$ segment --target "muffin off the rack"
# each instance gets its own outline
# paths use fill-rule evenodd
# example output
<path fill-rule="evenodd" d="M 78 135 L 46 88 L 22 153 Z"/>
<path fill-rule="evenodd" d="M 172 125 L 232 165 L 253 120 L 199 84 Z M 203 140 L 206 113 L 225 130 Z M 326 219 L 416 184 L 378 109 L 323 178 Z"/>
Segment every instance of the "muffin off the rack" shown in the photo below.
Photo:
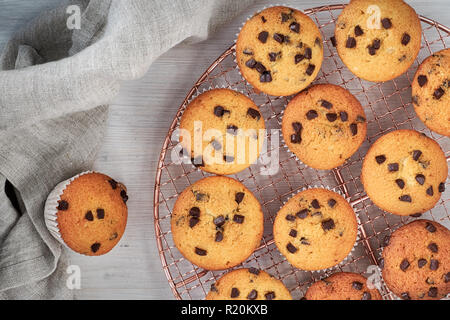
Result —
<path fill-rule="evenodd" d="M 266 9 L 256 14 L 246 22 L 239 34 L 236 44 L 236 59 L 242 75 L 254 88 L 270 95 L 279 96 L 288 96 L 303 90 L 315 79 L 320 69 L 323 58 L 323 45 L 320 31 L 311 19 L 300 11 L 286 7 L 279 6 Z"/>

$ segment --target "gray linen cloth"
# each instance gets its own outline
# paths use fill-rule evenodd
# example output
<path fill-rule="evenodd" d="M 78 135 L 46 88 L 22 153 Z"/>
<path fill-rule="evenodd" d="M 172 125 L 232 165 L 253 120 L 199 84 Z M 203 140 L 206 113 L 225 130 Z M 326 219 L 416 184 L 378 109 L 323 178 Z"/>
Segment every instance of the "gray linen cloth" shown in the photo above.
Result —
<path fill-rule="evenodd" d="M 220 25 L 226 22 L 255 0 L 79 0 L 66 3 L 58 8 L 43 14 L 14 36 L 7 44 L 0 58 L 0 299 L 61 299 L 73 297 L 73 293 L 66 287 L 66 268 L 69 263 L 64 250 L 46 229 L 43 217 L 43 208 L 47 195 L 57 183 L 91 167 L 103 138 L 108 114 L 108 103 L 118 92 L 121 81 L 134 79 L 144 75 L 153 61 L 166 50 L 187 39 L 191 42 L 203 40 Z M 66 12 L 68 5 L 77 5 L 81 11 L 80 29 L 69 29 L 66 20 L 72 16 Z"/>

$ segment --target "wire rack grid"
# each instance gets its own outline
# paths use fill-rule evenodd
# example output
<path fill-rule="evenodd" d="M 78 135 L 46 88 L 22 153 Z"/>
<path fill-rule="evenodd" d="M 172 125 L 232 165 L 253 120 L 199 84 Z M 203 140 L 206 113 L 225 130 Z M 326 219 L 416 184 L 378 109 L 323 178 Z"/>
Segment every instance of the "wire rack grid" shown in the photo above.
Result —
<path fill-rule="evenodd" d="M 432 53 L 448 47 L 450 39 L 450 29 L 430 19 L 420 16 L 422 27 L 422 47 L 414 64 L 405 74 L 391 81 L 379 83 L 365 81 L 355 76 L 343 65 L 330 39 L 334 32 L 335 22 L 345 5 L 332 5 L 309 9 L 303 12 L 314 20 L 321 30 L 324 40 L 324 59 L 320 73 L 313 83 L 332 83 L 348 89 L 363 105 L 368 123 L 366 139 L 361 147 L 344 165 L 330 171 L 320 171 L 309 168 L 296 159 L 282 142 L 277 149 L 269 147 L 266 153 L 279 152 L 279 171 L 272 175 L 263 175 L 266 165 L 258 163 L 239 173 L 232 176 L 246 185 L 261 202 L 265 218 L 265 229 L 261 244 L 247 260 L 237 267 L 255 267 L 266 271 L 281 280 L 291 292 L 294 299 L 301 298 L 311 283 L 338 271 L 356 272 L 368 276 L 369 266 L 378 264 L 385 239 L 394 230 L 415 217 L 401 217 L 385 212 L 374 205 L 366 195 L 360 179 L 363 158 L 372 143 L 382 135 L 397 129 L 413 129 L 426 134 L 436 140 L 444 151 L 448 162 L 450 158 L 450 140 L 431 131 L 416 116 L 411 101 L 411 82 L 419 63 Z M 280 129 L 282 112 L 291 97 L 272 97 L 254 90 L 241 76 L 234 61 L 234 44 L 220 56 L 203 74 L 189 92 L 179 109 L 171 125 L 162 148 L 155 181 L 154 198 L 154 224 L 157 244 L 163 269 L 176 299 L 203 299 L 217 280 L 229 270 L 214 272 L 202 269 L 192 264 L 182 256 L 173 243 L 170 225 L 171 211 L 178 195 L 188 186 L 209 174 L 197 169 L 192 165 L 171 161 L 171 155 L 179 142 L 173 135 L 184 110 L 192 97 L 206 89 L 213 87 L 224 87 L 244 92 L 258 105 L 266 122 L 268 145 L 271 146 L 271 139 L 280 139 L 271 134 L 270 129 Z M 345 262 L 330 270 L 319 272 L 307 272 L 292 267 L 277 249 L 273 239 L 272 226 L 277 211 L 291 195 L 301 189 L 310 186 L 324 186 L 340 192 L 348 198 L 360 220 L 360 237 L 352 254 Z M 446 189 L 438 203 L 433 209 L 423 214 L 421 218 L 434 220 L 450 228 L 449 202 L 450 198 L 450 188 L 446 182 Z M 384 299 L 395 299 L 394 295 L 382 283 L 381 290 Z"/>

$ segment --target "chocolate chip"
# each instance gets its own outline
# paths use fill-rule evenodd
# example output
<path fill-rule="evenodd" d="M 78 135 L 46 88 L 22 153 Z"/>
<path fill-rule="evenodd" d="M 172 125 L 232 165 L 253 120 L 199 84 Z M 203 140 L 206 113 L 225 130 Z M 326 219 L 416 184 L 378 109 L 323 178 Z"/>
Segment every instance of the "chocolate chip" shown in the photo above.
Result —
<path fill-rule="evenodd" d="M 430 243 L 427 247 L 428 249 L 434 253 L 437 253 L 438 251 L 438 247 L 436 243 Z"/>
<path fill-rule="evenodd" d="M 311 64 L 309 64 L 306 70 L 306 75 L 307 73 L 310 77 L 312 75 L 315 69 L 315 65 Z"/>
<path fill-rule="evenodd" d="M 388 18 L 384 18 L 381 20 L 382 26 L 386 29 L 390 29 L 392 25 L 391 20 Z"/>
<path fill-rule="evenodd" d="M 263 16 L 261 16 L 261 19 L 263 23 L 267 22 L 267 19 Z"/>
<path fill-rule="evenodd" d="M 401 294 L 401 298 L 404 300 L 411 300 L 411 299 L 408 292 L 404 292 L 402 293 Z"/>
<path fill-rule="evenodd" d="M 408 203 L 412 202 L 412 198 L 408 195 L 403 195 L 399 197 L 399 200 L 405 202 L 410 202 Z"/>
<path fill-rule="evenodd" d="M 192 207 L 189 211 L 189 215 L 193 217 L 197 217 L 197 219 L 200 215 L 200 209 L 197 207 Z"/>
<path fill-rule="evenodd" d="M 89 221 L 93 221 L 94 219 L 94 215 L 93 217 L 92 211 L 88 211 L 85 215 L 85 219 Z"/>
<path fill-rule="evenodd" d="M 356 46 L 356 39 L 352 37 L 348 37 L 347 41 L 346 42 L 346 48 L 355 48 Z"/>
<path fill-rule="evenodd" d="M 217 231 L 215 237 L 215 242 L 221 242 L 223 239 L 223 233 L 221 231 Z"/>
<path fill-rule="evenodd" d="M 275 299 L 275 292 L 272 291 L 265 294 L 266 301 L 267 300 L 271 300 Z"/>
<path fill-rule="evenodd" d="M 335 36 L 331 36 L 333 37 L 330 37 L 330 41 L 331 41 L 333 47 L 337 47 L 335 46 L 337 45 Z"/>
<path fill-rule="evenodd" d="M 303 209 L 296 213 L 296 216 L 301 219 L 305 219 L 308 215 L 308 209 Z"/>
<path fill-rule="evenodd" d="M 287 214 L 289 215 L 285 215 L 287 216 L 285 217 L 287 221 L 295 221 L 295 219 L 296 219 L 294 215 L 293 215 Z"/>
<path fill-rule="evenodd" d="M 359 115 L 356 117 L 356 122 L 359 123 L 364 123 L 366 120 L 363 116 Z"/>
<path fill-rule="evenodd" d="M 438 291 L 437 287 L 430 287 L 429 291 L 428 292 L 428 296 L 431 297 L 437 297 Z"/>
<path fill-rule="evenodd" d="M 317 199 L 314 199 L 311 203 L 311 204 L 313 208 L 318 209 L 320 208 L 320 205 Z"/>
<path fill-rule="evenodd" d="M 362 283 L 358 281 L 354 281 L 353 283 L 352 281 L 352 288 L 354 288 L 356 290 L 362 290 L 363 286 L 363 284 Z"/>
<path fill-rule="evenodd" d="M 207 255 L 207 251 L 203 249 L 196 247 L 195 248 L 195 253 L 200 256 L 205 256 Z"/>
<path fill-rule="evenodd" d="M 95 243 L 91 245 L 91 251 L 94 253 L 96 253 L 99 249 L 101 246 L 101 244 L 99 243 Z"/>
<path fill-rule="evenodd" d="M 212 140 L 211 143 L 212 147 L 216 150 L 221 150 L 222 146 L 221 143 L 215 140 Z"/>
<path fill-rule="evenodd" d="M 439 265 L 439 261 L 434 259 L 431 259 L 430 262 L 430 270 L 434 270 L 433 271 L 438 269 Z"/>
<path fill-rule="evenodd" d="M 419 86 L 422 87 L 428 82 L 428 80 L 426 75 L 419 75 L 417 79 Z"/>
<path fill-rule="evenodd" d="M 213 221 L 214 225 L 217 227 L 221 227 L 226 221 L 224 216 L 222 215 L 220 215 L 216 217 Z"/>
<path fill-rule="evenodd" d="M 333 104 L 325 100 L 321 100 L 321 106 L 329 110 L 333 107 Z"/>
<path fill-rule="evenodd" d="M 413 104 L 414 104 L 418 106 L 420 105 L 419 101 L 419 97 L 417 95 L 413 95 L 415 96 L 412 96 L 412 100 Z"/>
<path fill-rule="evenodd" d="M 258 72 L 262 74 L 263 73 L 266 71 L 266 67 L 262 64 L 263 63 L 257 62 L 255 66 L 255 68 Z"/>
<path fill-rule="evenodd" d="M 333 122 L 336 121 L 337 117 L 337 114 L 335 113 L 328 113 L 327 112 L 326 117 L 329 122 Z"/>
<path fill-rule="evenodd" d="M 96 211 L 97 215 L 97 218 L 100 219 L 104 219 L 105 213 L 104 209 L 98 208 Z"/>
<path fill-rule="evenodd" d="M 358 130 L 357 125 L 356 123 L 352 123 L 350 126 L 350 130 L 353 136 L 355 136 L 357 134 Z"/>
<path fill-rule="evenodd" d="M 433 95 L 435 99 L 440 99 L 443 95 L 446 92 L 441 88 L 440 87 L 434 91 Z"/>
<path fill-rule="evenodd" d="M 302 139 L 300 133 L 294 133 L 296 134 L 292 134 L 290 138 L 291 143 L 293 143 L 297 144 L 301 143 Z"/>
<path fill-rule="evenodd" d="M 191 217 L 189 221 L 189 227 L 192 228 L 197 224 L 199 223 L 199 218 L 197 217 Z"/>
<path fill-rule="evenodd" d="M 305 57 L 305 56 L 301 54 L 297 54 L 294 58 L 295 62 L 295 64 L 297 64 L 302 61 Z"/>
<path fill-rule="evenodd" d="M 328 202 L 329 207 L 332 208 L 336 205 L 337 201 L 333 199 L 329 199 Z"/>
<path fill-rule="evenodd" d="M 450 282 L 450 272 L 449 272 L 445 274 L 444 277 L 444 282 L 446 283 Z"/>
<path fill-rule="evenodd" d="M 290 243 L 288 243 L 286 247 L 289 252 L 291 253 L 295 253 L 298 249 Z"/>
<path fill-rule="evenodd" d="M 364 292 L 361 300 L 371 300 L 371 294 L 368 292 Z"/>
<path fill-rule="evenodd" d="M 233 217 L 233 221 L 239 224 L 242 224 L 244 221 L 245 217 L 241 215 L 235 214 Z"/>
<path fill-rule="evenodd" d="M 245 49 L 244 51 L 243 49 L 243 54 L 248 55 L 253 55 L 254 54 L 253 51 Z"/>
<path fill-rule="evenodd" d="M 247 115 L 251 116 L 254 119 L 260 120 L 261 116 L 260 112 L 258 110 L 251 108 L 250 107 L 247 111 Z"/>
<path fill-rule="evenodd" d="M 333 219 L 328 219 L 324 221 L 323 220 L 321 224 L 324 231 L 328 231 L 329 230 L 334 229 L 335 226 L 334 221 Z"/>
<path fill-rule="evenodd" d="M 368 51 L 368 53 L 372 56 L 376 54 L 377 49 L 376 49 L 371 45 L 367 47 Z"/>
<path fill-rule="evenodd" d="M 281 44 L 282 43 L 283 43 L 285 39 L 284 35 L 277 33 L 276 32 L 273 36 L 273 39 Z"/>
<path fill-rule="evenodd" d="M 278 54 L 274 52 L 271 52 L 267 55 L 269 56 L 269 60 L 273 62 L 274 60 L 275 62 Z"/>
<path fill-rule="evenodd" d="M 418 262 L 418 268 L 422 268 L 423 267 L 427 264 L 427 260 L 425 259 L 419 259 Z"/>
<path fill-rule="evenodd" d="M 314 44 L 315 46 L 319 46 L 321 49 L 322 45 L 322 42 L 320 38 L 318 37 L 316 37 Z"/>
<path fill-rule="evenodd" d="M 222 117 L 225 113 L 229 113 L 231 112 L 227 110 L 226 111 L 224 107 L 220 106 L 216 106 L 214 109 L 214 115 L 218 117 Z M 250 59 L 249 61 L 253 60 L 254 59 Z M 255 63 L 256 65 L 256 60 Z"/>
<path fill-rule="evenodd" d="M 426 223 L 426 227 L 425 227 L 427 231 L 431 232 L 429 233 L 434 233 L 436 230 L 436 228 L 432 223 L 428 222 Z"/>
<path fill-rule="evenodd" d="M 230 296 L 232 298 L 236 298 L 240 295 L 240 291 L 236 288 L 232 288 Z"/>
<path fill-rule="evenodd" d="M 360 36 L 364 34 L 363 30 L 362 29 L 358 24 L 357 26 L 355 26 L 354 30 L 355 36 Z"/>
<path fill-rule="evenodd" d="M 289 15 L 291 14 L 283 13 L 285 12 L 281 13 L 281 19 L 282 23 L 283 23 L 289 20 L 291 16 Z"/>
<path fill-rule="evenodd" d="M 445 183 L 443 182 L 441 182 L 438 187 L 438 191 L 441 193 L 443 193 L 445 190 Z"/>
<path fill-rule="evenodd" d="M 258 294 L 258 292 L 257 291 L 253 289 L 249 294 L 248 293 L 247 299 L 251 300 L 255 300 L 257 298 Z"/>
<path fill-rule="evenodd" d="M 58 203 L 58 205 L 57 209 L 63 211 L 69 210 L 68 209 L 69 207 L 69 203 L 68 202 L 64 200 L 60 200 Z"/>
<path fill-rule="evenodd" d="M 421 213 L 417 213 L 409 215 L 412 217 L 415 217 L 416 218 L 421 216 L 423 214 Z"/>
<path fill-rule="evenodd" d="M 306 59 L 311 59 L 312 57 L 312 49 L 308 47 L 308 48 L 305 49 L 305 51 L 304 55 Z"/>
<path fill-rule="evenodd" d="M 380 49 L 381 44 L 381 40 L 379 39 L 374 39 L 372 43 L 372 47 L 376 50 Z"/>
<path fill-rule="evenodd" d="M 108 180 L 108 181 L 112 189 L 115 190 L 117 187 L 117 182 L 113 179 L 112 179 Z"/>
<path fill-rule="evenodd" d="M 289 236 L 294 237 L 294 238 L 297 237 L 297 231 L 293 229 L 291 229 L 289 233 Z"/>
<path fill-rule="evenodd" d="M 403 180 L 401 179 L 396 179 L 395 181 L 399 188 L 402 189 L 404 188 L 405 184 Z"/>
<path fill-rule="evenodd" d="M 400 269 L 403 271 L 405 271 L 409 266 L 410 265 L 408 260 L 406 259 L 402 260 L 402 261 L 400 265 Z"/>
<path fill-rule="evenodd" d="M 289 26 L 290 30 L 296 33 L 299 33 L 300 31 L 300 25 L 296 22 L 292 22 Z"/>
<path fill-rule="evenodd" d="M 127 194 L 125 190 L 121 190 L 120 195 L 124 203 L 126 203 L 128 200 L 129 199 Z M 203 161 L 202 162 L 203 164 Z"/>
<path fill-rule="evenodd" d="M 211 283 L 210 290 L 210 291 L 217 292 L 218 292 L 218 290 L 216 286 L 215 287 L 215 283 L 213 283 L 212 285 Z"/>
<path fill-rule="evenodd" d="M 425 176 L 421 174 L 417 174 L 415 178 L 416 181 L 421 185 L 423 185 L 425 182 Z"/>
<path fill-rule="evenodd" d="M 248 270 L 251 274 L 258 275 L 260 274 L 260 270 L 254 267 L 250 267 Z"/>
<path fill-rule="evenodd" d="M 238 131 L 238 127 L 234 125 L 228 125 L 227 127 L 227 131 L 226 129 L 227 133 L 228 133 L 232 135 L 237 135 Z"/>
<path fill-rule="evenodd" d="M 391 172 L 395 172 L 399 170 L 399 164 L 397 163 L 392 163 L 388 164 L 388 171 Z"/>
<path fill-rule="evenodd" d="M 292 125 L 293 128 L 296 133 L 301 131 L 303 128 L 301 123 L 297 122 L 293 122 Z"/>
<path fill-rule="evenodd" d="M 266 71 L 262 73 L 260 77 L 260 82 L 264 83 L 271 82 L 272 80 L 271 73 L 268 71 Z"/>
<path fill-rule="evenodd" d="M 348 120 L 348 116 L 347 112 L 343 111 L 341 111 L 340 114 L 341 121 L 346 122 Z"/>
<path fill-rule="evenodd" d="M 310 243 L 306 238 L 302 237 L 300 240 L 302 245 L 310 245 Z"/>
<path fill-rule="evenodd" d="M 318 117 L 318 113 L 314 110 L 310 110 L 306 113 L 306 117 L 309 121 L 310 120 L 314 119 Z"/>
<path fill-rule="evenodd" d="M 111 241 L 117 238 L 118 237 L 118 233 L 116 232 L 115 232 L 109 237 L 110 242 Z"/>
<path fill-rule="evenodd" d="M 413 152 L 413 156 L 412 156 L 415 161 L 418 161 L 419 158 L 422 154 L 423 153 L 419 150 L 414 150 Z"/>
<path fill-rule="evenodd" d="M 239 192 L 235 194 L 235 201 L 239 204 L 241 203 L 245 195 L 245 193 L 241 192 Z"/>
<path fill-rule="evenodd" d="M 406 46 L 410 41 L 411 38 L 409 34 L 408 33 L 404 33 L 402 36 L 401 43 Z"/>
<path fill-rule="evenodd" d="M 264 31 L 260 32 L 258 36 L 258 40 L 263 43 L 266 43 L 269 33 L 267 31 Z"/>
<path fill-rule="evenodd" d="M 250 59 L 246 62 L 246 66 L 252 69 L 254 69 L 256 67 L 257 63 L 258 62 L 254 59 L 252 58 Z M 224 114 L 223 113 L 218 115 L 218 113 L 217 115 L 215 111 L 215 114 L 220 117 Z M 221 107 L 222 109 L 223 111 L 223 107 Z M 217 106 L 216 108 L 218 108 Z"/>

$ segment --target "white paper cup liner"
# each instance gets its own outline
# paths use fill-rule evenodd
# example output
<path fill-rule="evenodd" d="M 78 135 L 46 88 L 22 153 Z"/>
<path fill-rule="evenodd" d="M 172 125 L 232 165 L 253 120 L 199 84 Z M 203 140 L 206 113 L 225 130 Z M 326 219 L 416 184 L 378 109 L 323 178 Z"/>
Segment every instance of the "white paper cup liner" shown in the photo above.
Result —
<path fill-rule="evenodd" d="M 54 238 L 62 244 L 68 248 L 69 248 L 62 238 L 58 224 L 57 219 L 58 207 L 61 196 L 68 185 L 77 178 L 85 174 L 92 173 L 94 171 L 85 171 L 59 183 L 50 193 L 45 203 L 44 210 L 44 217 L 47 228 Z"/>

